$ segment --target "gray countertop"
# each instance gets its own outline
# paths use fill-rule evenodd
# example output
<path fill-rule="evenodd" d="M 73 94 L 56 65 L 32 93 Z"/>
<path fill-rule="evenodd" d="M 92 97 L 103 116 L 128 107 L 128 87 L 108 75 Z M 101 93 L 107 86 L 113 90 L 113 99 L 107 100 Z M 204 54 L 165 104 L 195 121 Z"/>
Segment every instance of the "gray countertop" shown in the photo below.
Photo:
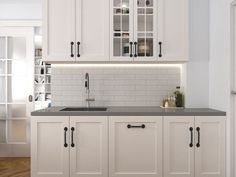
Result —
<path fill-rule="evenodd" d="M 171 108 L 165 109 L 158 107 L 108 107 L 107 111 L 59 111 L 64 108 L 66 107 L 50 107 L 52 108 L 48 108 L 32 112 L 31 115 L 34 116 L 226 116 L 226 112 L 216 110 L 207 108 L 186 108 L 182 109 L 176 108 Z"/>

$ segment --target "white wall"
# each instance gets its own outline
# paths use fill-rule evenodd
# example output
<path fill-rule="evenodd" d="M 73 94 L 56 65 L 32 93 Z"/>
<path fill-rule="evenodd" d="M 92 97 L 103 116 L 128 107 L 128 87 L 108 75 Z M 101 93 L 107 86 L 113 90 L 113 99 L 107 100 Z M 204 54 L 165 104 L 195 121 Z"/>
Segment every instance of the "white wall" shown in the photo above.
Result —
<path fill-rule="evenodd" d="M 41 10 L 42 12 L 41 0 L 1 0 L 0 3 L 0 20 L 37 20 L 41 19 L 42 14 Z"/>
<path fill-rule="evenodd" d="M 231 123 L 232 119 L 230 116 L 230 55 L 230 6 L 231 0 L 210 0 L 210 65 L 209 74 L 210 72 L 209 79 L 209 103 L 210 107 L 217 109 L 222 110 L 227 112 L 227 116 L 226 120 L 227 124 L 227 151 L 226 149 L 227 155 L 227 162 L 226 166 L 227 170 L 227 177 L 233 177 L 235 176 L 234 172 L 233 159 L 234 150 L 233 145 L 233 135 L 229 132 L 231 132 Z"/>
<path fill-rule="evenodd" d="M 190 56 L 189 61 L 186 65 L 186 71 L 185 69 L 186 79 L 186 107 L 209 107 L 209 0 L 190 0 L 190 37 L 189 35 L 190 41 L 190 50 L 189 52 Z"/>

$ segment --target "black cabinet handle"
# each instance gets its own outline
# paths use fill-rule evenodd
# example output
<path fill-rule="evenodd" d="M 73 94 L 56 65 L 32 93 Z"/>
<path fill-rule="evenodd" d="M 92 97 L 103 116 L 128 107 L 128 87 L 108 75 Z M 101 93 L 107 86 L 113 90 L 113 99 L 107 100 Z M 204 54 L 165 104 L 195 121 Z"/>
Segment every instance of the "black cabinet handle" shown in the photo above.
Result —
<path fill-rule="evenodd" d="M 135 42 L 134 43 L 134 57 L 137 57 L 137 44 L 139 43 Z"/>
<path fill-rule="evenodd" d="M 162 57 L 162 42 L 159 42 L 159 57 Z"/>
<path fill-rule="evenodd" d="M 196 130 L 198 134 L 198 141 L 196 145 L 196 147 L 200 147 L 200 127 L 197 127 Z"/>
<path fill-rule="evenodd" d="M 80 57 L 80 47 L 79 49 L 80 45 L 80 42 L 77 42 L 77 57 Z"/>
<path fill-rule="evenodd" d="M 127 128 L 143 128 L 144 129 L 145 128 L 145 124 L 143 124 L 139 126 L 134 126 L 129 124 L 128 123 Z"/>
<path fill-rule="evenodd" d="M 66 127 L 64 127 L 64 147 L 68 147 L 67 141 L 66 138 L 66 134 L 68 130 L 68 128 Z"/>
<path fill-rule="evenodd" d="M 133 56 L 132 48 L 133 42 L 130 42 L 130 57 L 134 57 Z"/>
<path fill-rule="evenodd" d="M 69 43 L 71 44 L 71 57 L 74 57 L 73 46 L 74 46 L 74 42 Z"/>
<path fill-rule="evenodd" d="M 193 128 L 191 126 L 189 129 L 190 132 L 190 136 L 191 138 L 189 146 L 192 147 L 193 147 Z"/>
<path fill-rule="evenodd" d="M 71 147 L 74 147 L 75 146 L 73 138 L 73 134 L 75 129 L 73 126 L 71 129 Z"/>

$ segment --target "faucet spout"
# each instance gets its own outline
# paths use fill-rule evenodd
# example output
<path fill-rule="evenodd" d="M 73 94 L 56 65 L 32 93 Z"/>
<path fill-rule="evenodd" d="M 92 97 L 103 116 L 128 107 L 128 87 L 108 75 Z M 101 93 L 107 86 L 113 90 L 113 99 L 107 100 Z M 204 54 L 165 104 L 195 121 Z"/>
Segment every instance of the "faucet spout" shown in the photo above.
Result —
<path fill-rule="evenodd" d="M 90 97 L 90 90 L 89 83 L 90 85 L 89 80 L 89 75 L 87 72 L 85 75 L 85 85 L 87 97 L 86 99 L 87 107 L 88 109 L 90 106 L 90 101 L 95 101 L 94 97 L 92 100 Z"/>

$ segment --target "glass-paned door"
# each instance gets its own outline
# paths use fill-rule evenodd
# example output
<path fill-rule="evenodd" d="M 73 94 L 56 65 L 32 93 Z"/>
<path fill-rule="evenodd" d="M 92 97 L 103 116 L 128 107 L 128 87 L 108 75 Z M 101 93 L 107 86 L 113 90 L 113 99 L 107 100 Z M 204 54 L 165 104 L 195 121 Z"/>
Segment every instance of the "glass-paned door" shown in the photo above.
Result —
<path fill-rule="evenodd" d="M 151 59 L 155 59 L 157 51 L 157 22 L 157 15 L 158 11 L 156 10 L 157 4 L 157 0 L 135 0 L 134 11 L 134 38 L 136 51 L 137 55 L 138 56 L 133 59 L 142 60 L 140 59 L 146 60 Z"/>
<path fill-rule="evenodd" d="M 133 14 L 131 14 L 133 10 L 133 0 L 112 0 L 112 20 L 111 18 L 112 24 L 111 22 L 112 34 L 111 41 L 112 47 L 111 58 L 117 60 L 133 60 L 132 56 L 130 56 L 131 52 L 132 44 L 129 42 L 133 42 Z"/>
<path fill-rule="evenodd" d="M 3 144 L 19 145 L 20 144 L 27 146 L 29 145 L 29 121 L 30 113 L 33 107 L 33 102 L 29 102 L 29 97 L 33 92 L 33 66 L 34 43 L 33 38 L 34 32 L 34 28 L 16 27 L 11 27 L 7 28 L 3 27 L 0 30 L 0 143 Z"/>

